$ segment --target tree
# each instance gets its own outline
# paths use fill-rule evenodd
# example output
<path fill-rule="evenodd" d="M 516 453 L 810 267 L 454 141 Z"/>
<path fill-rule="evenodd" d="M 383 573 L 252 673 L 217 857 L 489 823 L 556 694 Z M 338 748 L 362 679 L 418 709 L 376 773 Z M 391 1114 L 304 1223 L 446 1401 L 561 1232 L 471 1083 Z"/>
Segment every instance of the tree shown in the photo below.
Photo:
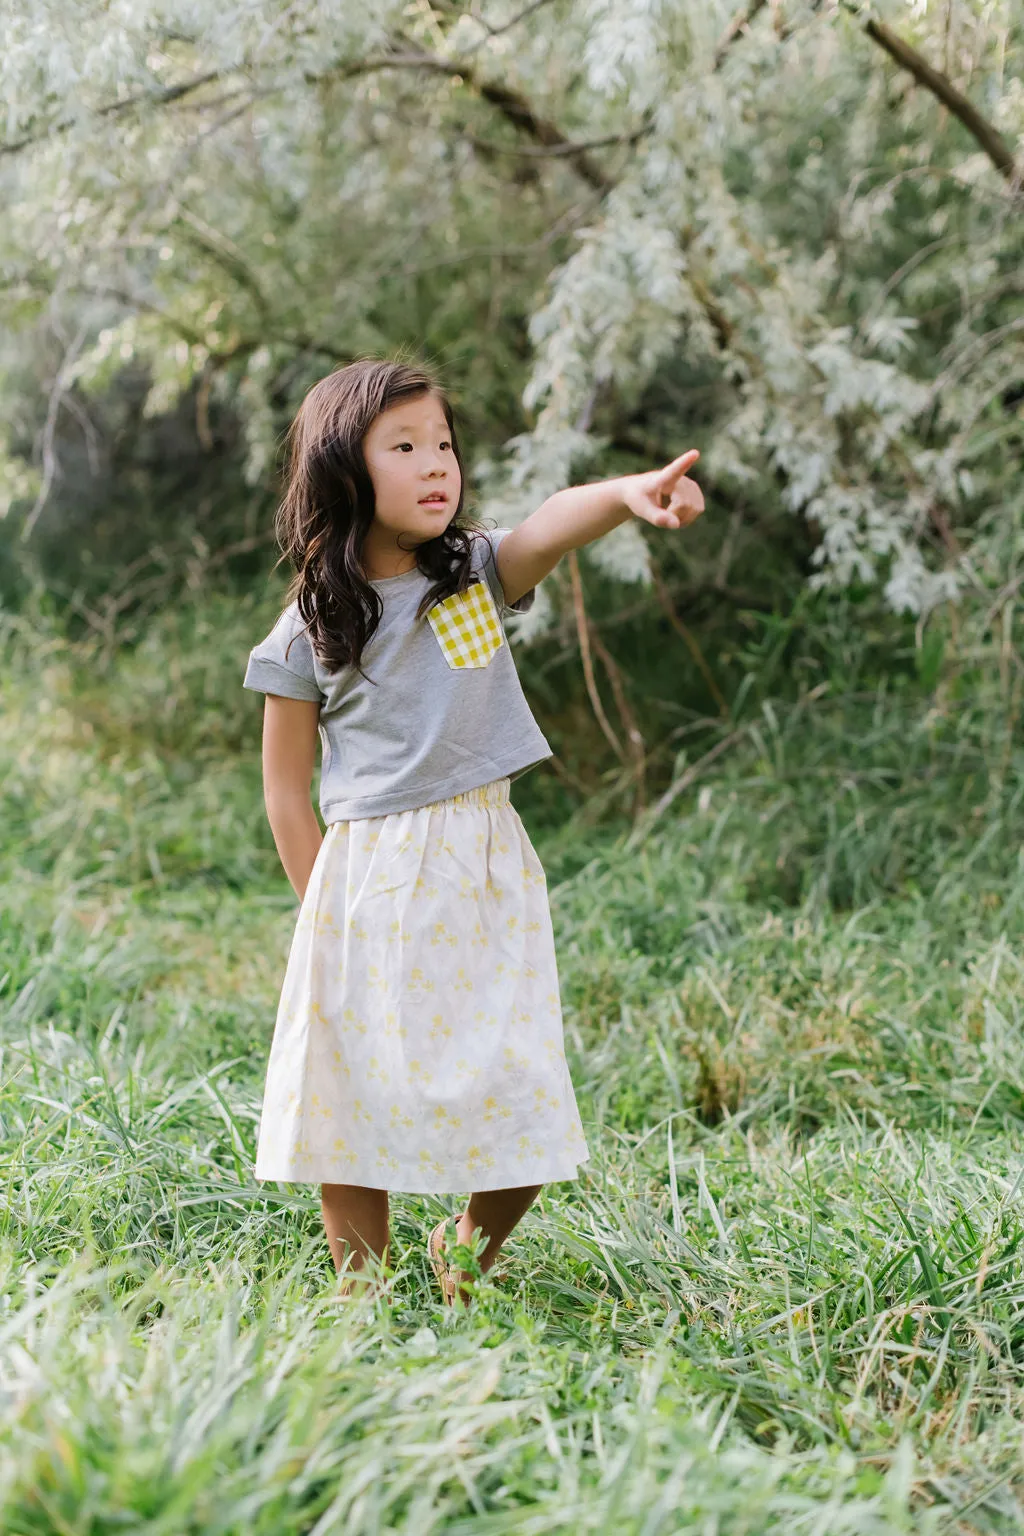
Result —
<path fill-rule="evenodd" d="M 801 525 L 809 541 L 807 580 L 821 587 L 880 582 L 893 608 L 922 614 L 964 585 L 1005 581 L 1022 513 L 1019 473 L 1024 324 L 1021 320 L 1021 18 L 1008 0 L 960 0 L 940 12 L 887 5 L 885 14 L 812 0 L 733 6 L 642 0 L 303 5 L 155 0 L 127 10 L 16 0 L 6 19 L 7 136 L 0 161 L 10 217 L 0 240 L 8 336 L 5 479 L 27 536 L 44 512 L 61 402 L 83 402 L 130 363 L 150 370 L 149 413 L 165 412 L 191 390 L 201 440 L 217 401 L 242 414 L 249 485 L 267 483 L 280 428 L 310 382 L 340 360 L 415 340 L 443 363 L 485 452 L 474 466 L 486 512 L 513 523 L 561 483 L 667 459 L 698 439 L 709 506 L 728 515 L 729 559 L 722 564 L 722 516 L 708 518 L 690 557 L 696 582 L 727 583 L 730 565 Z M 64 338 L 30 484 L 19 417 L 28 348 L 51 321 Z M 657 576 L 641 529 L 629 523 L 585 556 L 615 579 L 649 581 Z M 529 618 L 534 633 L 552 620 L 551 593 Z"/>

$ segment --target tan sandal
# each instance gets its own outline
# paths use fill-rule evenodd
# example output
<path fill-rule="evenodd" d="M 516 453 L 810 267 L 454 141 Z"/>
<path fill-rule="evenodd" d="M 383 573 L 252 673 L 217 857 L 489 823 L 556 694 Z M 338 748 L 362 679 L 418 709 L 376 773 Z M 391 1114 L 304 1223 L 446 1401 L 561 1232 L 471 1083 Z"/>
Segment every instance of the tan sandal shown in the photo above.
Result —
<path fill-rule="evenodd" d="M 428 1254 L 431 1266 L 441 1288 L 445 1303 L 448 1307 L 456 1305 L 457 1281 L 442 1256 L 442 1240 L 449 1216 L 440 1220 L 430 1234 L 428 1241 Z M 491 1275 L 494 1282 L 504 1282 L 508 1277 L 507 1270 L 504 1269 Z M 456 1222 L 461 1218 L 455 1217 Z M 463 1305 L 465 1299 L 461 1298 Z"/>
<path fill-rule="evenodd" d="M 446 1216 L 440 1220 L 430 1234 L 428 1240 L 428 1255 L 431 1267 L 440 1286 L 445 1306 L 455 1306 L 456 1282 L 443 1256 L 442 1242 L 446 1225 L 450 1218 Z"/>

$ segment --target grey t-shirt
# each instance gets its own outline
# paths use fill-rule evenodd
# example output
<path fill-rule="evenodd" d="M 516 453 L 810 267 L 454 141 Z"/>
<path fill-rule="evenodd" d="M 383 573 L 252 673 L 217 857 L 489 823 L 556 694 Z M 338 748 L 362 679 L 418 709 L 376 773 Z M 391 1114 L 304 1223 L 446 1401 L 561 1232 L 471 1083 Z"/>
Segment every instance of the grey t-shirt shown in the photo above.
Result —
<path fill-rule="evenodd" d="M 383 600 L 383 618 L 362 654 L 362 667 L 377 684 L 375 688 L 353 667 L 328 672 L 313 649 L 295 602 L 286 607 L 268 636 L 251 651 L 242 686 L 256 691 L 318 701 L 322 758 L 319 804 L 325 824 L 411 809 L 470 790 L 501 777 L 515 778 L 553 753 L 524 696 L 502 622 L 507 613 L 531 608 L 536 588 L 507 605 L 495 562 L 495 551 L 510 529 L 479 531 L 473 539 L 471 570 L 477 579 L 466 594 L 447 599 L 417 621 L 414 614 L 431 581 L 417 569 L 371 583 Z"/>

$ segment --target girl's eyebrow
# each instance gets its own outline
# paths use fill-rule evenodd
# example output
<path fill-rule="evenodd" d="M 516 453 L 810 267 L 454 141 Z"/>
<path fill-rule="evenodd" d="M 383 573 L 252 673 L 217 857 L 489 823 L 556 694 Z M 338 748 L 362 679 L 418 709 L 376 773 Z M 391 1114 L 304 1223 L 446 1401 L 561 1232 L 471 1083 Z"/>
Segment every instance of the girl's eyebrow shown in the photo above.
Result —
<path fill-rule="evenodd" d="M 400 424 L 391 429 L 392 432 L 416 432 L 416 427 L 408 424 Z M 435 428 L 443 433 L 447 433 L 449 428 L 445 425 L 439 429 Z"/>

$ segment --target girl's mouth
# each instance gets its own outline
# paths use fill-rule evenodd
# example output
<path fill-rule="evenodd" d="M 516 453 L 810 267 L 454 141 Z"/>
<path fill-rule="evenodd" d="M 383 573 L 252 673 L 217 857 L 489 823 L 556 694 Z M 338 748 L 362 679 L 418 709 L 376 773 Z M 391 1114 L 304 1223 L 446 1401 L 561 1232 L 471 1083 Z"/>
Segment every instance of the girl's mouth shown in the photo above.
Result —
<path fill-rule="evenodd" d="M 422 506 L 438 508 L 447 505 L 447 497 L 439 495 L 422 499 L 418 504 Z"/>

